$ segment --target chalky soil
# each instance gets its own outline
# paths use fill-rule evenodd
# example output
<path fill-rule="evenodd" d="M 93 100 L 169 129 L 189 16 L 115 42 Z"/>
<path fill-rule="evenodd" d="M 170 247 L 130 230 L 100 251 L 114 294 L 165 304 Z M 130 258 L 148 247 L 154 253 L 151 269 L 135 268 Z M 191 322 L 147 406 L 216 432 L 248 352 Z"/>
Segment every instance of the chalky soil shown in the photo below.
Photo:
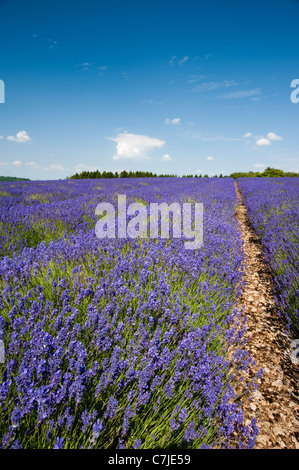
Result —
<path fill-rule="evenodd" d="M 244 242 L 245 260 L 245 279 L 246 283 L 239 301 L 239 309 L 245 306 L 244 313 L 247 317 L 246 335 L 247 341 L 246 348 L 256 362 L 251 374 L 255 374 L 262 366 L 264 372 L 258 384 L 258 389 L 254 391 L 251 399 L 243 398 L 242 408 L 244 412 L 245 421 L 249 423 L 253 417 L 257 417 L 257 425 L 259 429 L 259 434 L 256 440 L 255 449 L 299 449 L 299 396 L 298 389 L 299 381 L 298 364 L 293 364 L 291 360 L 292 350 L 290 346 L 292 339 L 287 335 L 284 319 L 278 315 L 273 294 L 271 277 L 264 258 L 261 244 L 259 239 L 252 230 L 239 188 L 235 182 L 238 201 L 236 216 L 240 226 L 241 235 Z"/>

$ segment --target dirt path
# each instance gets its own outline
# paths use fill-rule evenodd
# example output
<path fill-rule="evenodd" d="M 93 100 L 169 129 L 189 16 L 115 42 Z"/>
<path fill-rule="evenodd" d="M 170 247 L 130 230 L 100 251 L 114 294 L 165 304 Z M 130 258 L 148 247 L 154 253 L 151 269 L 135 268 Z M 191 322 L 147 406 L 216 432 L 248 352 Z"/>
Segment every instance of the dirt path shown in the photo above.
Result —
<path fill-rule="evenodd" d="M 299 395 L 298 391 L 299 379 L 298 367 L 291 362 L 290 338 L 285 334 L 285 325 L 283 319 L 278 316 L 272 291 L 272 284 L 271 277 L 265 262 L 260 241 L 251 228 L 240 191 L 235 183 L 238 200 L 236 216 L 240 224 L 241 235 L 244 242 L 244 250 L 247 258 L 245 272 L 246 284 L 239 302 L 239 309 L 245 304 L 245 314 L 248 318 L 246 332 L 247 343 L 246 347 L 256 362 L 253 373 L 263 367 L 264 373 L 258 385 L 258 390 L 254 392 L 252 400 L 244 399 L 242 407 L 244 411 L 245 420 L 249 422 L 253 417 L 257 417 L 257 424 L 260 431 L 256 441 L 256 449 L 275 449 L 279 448 L 299 449 Z"/>

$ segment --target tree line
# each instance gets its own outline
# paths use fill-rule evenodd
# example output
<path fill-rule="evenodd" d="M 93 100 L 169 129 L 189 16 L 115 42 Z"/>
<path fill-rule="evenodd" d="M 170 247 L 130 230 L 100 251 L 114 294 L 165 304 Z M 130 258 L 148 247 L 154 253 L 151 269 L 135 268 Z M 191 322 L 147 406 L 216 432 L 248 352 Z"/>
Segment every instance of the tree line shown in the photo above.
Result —
<path fill-rule="evenodd" d="M 91 179 L 110 178 L 134 178 L 147 177 L 145 178 L 152 177 L 177 177 L 177 174 L 161 174 L 159 175 L 155 173 L 142 171 L 128 171 L 124 170 L 119 173 L 110 171 L 103 171 L 102 173 L 98 170 L 93 171 L 82 171 L 81 173 L 70 176 L 69 179 L 86 179 L 93 178 Z"/>
<path fill-rule="evenodd" d="M 269 167 L 268 167 L 262 172 L 255 172 L 251 171 L 247 172 L 235 172 L 230 175 L 230 177 L 232 177 L 236 179 L 238 178 L 245 177 L 298 177 L 299 173 L 297 172 L 285 172 L 282 170 Z"/>
<path fill-rule="evenodd" d="M 77 173 L 67 178 L 68 179 L 90 179 L 113 178 L 139 178 L 143 177 L 147 178 L 152 177 L 178 177 L 178 174 L 158 174 L 150 172 L 142 171 L 128 171 L 124 170 L 119 173 L 118 172 L 106 171 L 101 172 L 98 170 L 93 171 L 82 171 L 81 173 Z M 213 177 L 231 177 L 235 179 L 243 177 L 298 177 L 299 173 L 293 172 L 285 172 L 282 170 L 268 167 L 262 172 L 255 172 L 251 171 L 247 172 L 234 172 L 229 175 L 223 175 L 221 172 L 219 176 L 216 173 Z M 209 176 L 206 174 L 203 175 L 199 174 L 188 174 L 181 177 L 198 178 L 204 177 L 208 178 Z"/>
<path fill-rule="evenodd" d="M 7 176 L 0 176 L 0 182 L 13 181 L 30 181 L 30 179 L 26 178 L 15 177 Z"/>

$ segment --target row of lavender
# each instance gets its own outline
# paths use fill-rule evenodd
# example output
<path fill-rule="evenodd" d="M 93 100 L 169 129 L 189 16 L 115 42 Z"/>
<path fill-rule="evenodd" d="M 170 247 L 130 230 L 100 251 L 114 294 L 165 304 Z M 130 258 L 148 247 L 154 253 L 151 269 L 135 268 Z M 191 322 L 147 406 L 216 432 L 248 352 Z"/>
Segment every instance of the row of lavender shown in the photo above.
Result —
<path fill-rule="evenodd" d="M 152 448 L 253 447 L 258 430 L 254 419 L 249 426 L 244 426 L 242 409 L 235 391 L 252 362 L 243 342 L 244 317 L 233 307 L 241 288 L 242 244 L 234 216 L 236 196 L 232 179 L 141 179 L 127 180 L 99 180 L 19 183 L 16 187 L 8 183 L 0 186 L 1 245 L 0 272 L 0 339 L 5 345 L 5 361 L 0 366 L 0 444 L 2 448 Z M 204 206 L 204 246 L 197 250 L 186 250 L 181 239 L 97 239 L 94 230 L 96 205 L 103 200 L 116 204 L 118 194 L 126 194 L 128 202 L 202 202 Z M 256 386 L 255 379 L 243 385 L 244 394 Z M 231 440 L 235 430 L 239 438 Z"/>
<path fill-rule="evenodd" d="M 261 239 L 267 263 L 271 270 L 273 276 L 276 299 L 280 312 L 287 320 L 288 327 L 297 339 L 299 334 L 299 178 L 242 178 L 237 181 L 242 193 L 252 227 Z"/>

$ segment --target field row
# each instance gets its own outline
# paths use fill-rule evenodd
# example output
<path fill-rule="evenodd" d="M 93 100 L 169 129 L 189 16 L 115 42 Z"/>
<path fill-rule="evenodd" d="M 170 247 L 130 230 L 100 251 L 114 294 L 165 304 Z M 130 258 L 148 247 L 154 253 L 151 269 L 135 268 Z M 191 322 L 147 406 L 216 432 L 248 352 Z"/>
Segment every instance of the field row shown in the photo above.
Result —
<path fill-rule="evenodd" d="M 260 237 L 266 260 L 272 274 L 275 290 L 275 298 L 281 314 L 287 319 L 287 325 L 295 338 L 299 338 L 299 178 L 265 178 L 259 179 L 250 178 L 239 180 L 239 187 L 242 192 L 249 219 L 256 234 Z"/>

